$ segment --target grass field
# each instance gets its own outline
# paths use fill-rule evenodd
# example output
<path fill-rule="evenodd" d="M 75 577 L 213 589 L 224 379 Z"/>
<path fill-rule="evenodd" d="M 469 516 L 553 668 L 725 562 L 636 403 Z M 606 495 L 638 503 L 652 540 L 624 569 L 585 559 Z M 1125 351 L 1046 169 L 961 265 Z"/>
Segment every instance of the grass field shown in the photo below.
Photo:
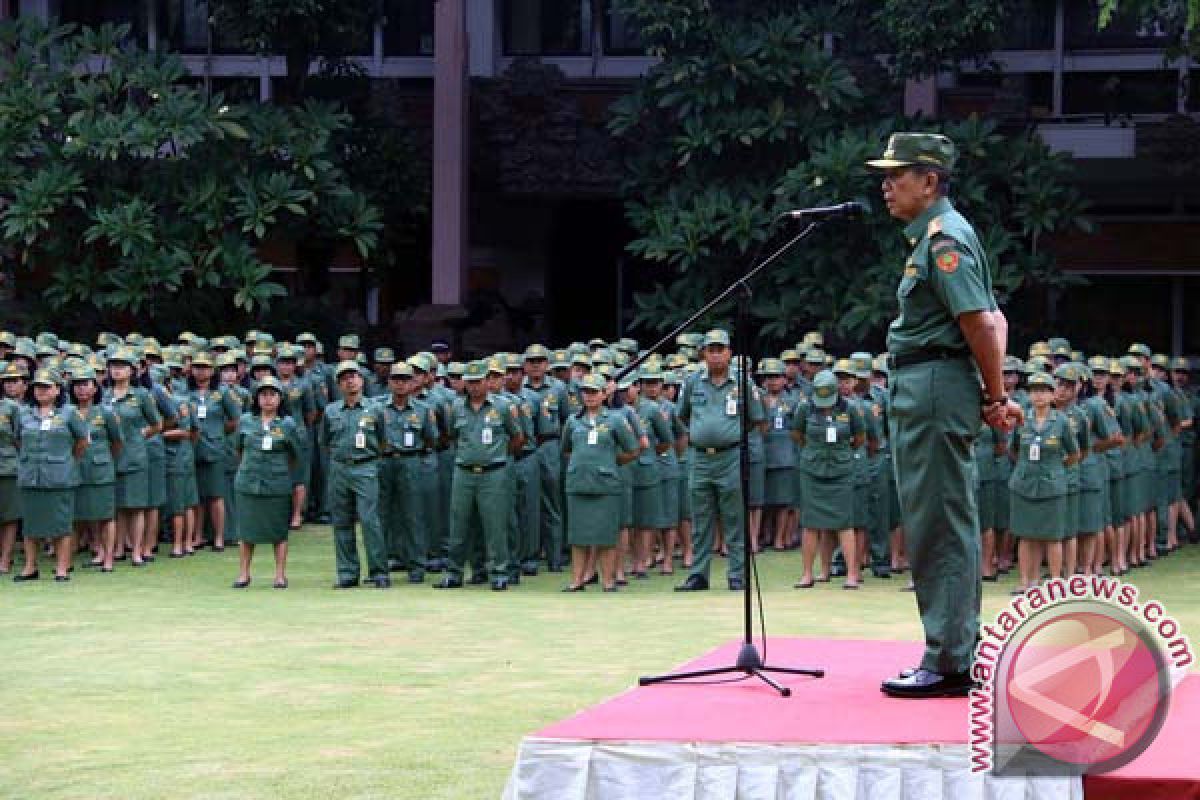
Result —
<path fill-rule="evenodd" d="M 559 594 L 563 576 L 543 574 L 504 594 L 474 586 L 449 593 L 401 583 L 391 590 L 331 591 L 333 557 L 328 528 L 307 528 L 294 536 L 289 590 L 272 590 L 269 549 L 260 548 L 254 584 L 243 592 L 228 588 L 237 571 L 234 550 L 177 561 L 161 558 L 146 571 L 123 568 L 108 576 L 77 568 L 70 584 L 55 584 L 44 562 L 41 582 L 26 584 L 0 583 L 4 710 L 0 717 L 0 796 L 27 798 L 498 798 L 522 735 L 628 688 L 640 674 L 663 671 L 741 634 L 740 595 L 723 590 L 682 596 L 669 590 L 680 575 L 640 581 L 618 594 Z M 799 573 L 799 553 L 769 554 L 760 561 L 770 635 L 920 639 L 913 595 L 899 591 L 904 581 L 869 579 L 858 593 L 842 592 L 836 582 L 803 593 L 790 588 Z M 1144 597 L 1158 597 L 1188 632 L 1200 631 L 1196 586 L 1200 548 L 1189 548 L 1131 576 Z M 985 621 L 1007 600 L 1011 581 L 986 585 Z"/>

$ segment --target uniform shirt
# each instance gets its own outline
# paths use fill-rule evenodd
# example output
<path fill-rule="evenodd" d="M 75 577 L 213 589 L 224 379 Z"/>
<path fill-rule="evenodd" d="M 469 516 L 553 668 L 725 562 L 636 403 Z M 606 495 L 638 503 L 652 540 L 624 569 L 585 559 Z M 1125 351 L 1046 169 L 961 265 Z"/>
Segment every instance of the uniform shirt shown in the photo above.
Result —
<path fill-rule="evenodd" d="M 455 464 L 462 466 L 488 466 L 506 462 L 508 458 L 509 443 L 511 439 L 521 433 L 518 408 L 497 395 L 488 393 L 478 411 L 473 408 L 469 399 L 465 397 L 457 398 L 453 409 L 452 428 L 456 449 Z"/>
<path fill-rule="evenodd" d="M 1103 406 L 1102 412 L 1106 418 L 1108 426 L 1106 438 L 1110 438 L 1119 434 L 1124 434 L 1126 439 L 1130 439 L 1132 434 L 1126 434 L 1118 418 L 1116 402 L 1119 397 L 1119 391 L 1114 396 L 1113 405 L 1107 399 L 1098 395 L 1091 399 Z M 1124 476 L 1124 455 L 1127 445 L 1119 447 L 1115 446 L 1105 451 L 1104 455 L 1110 482 Z"/>
<path fill-rule="evenodd" d="M 730 372 L 720 385 L 714 384 L 709 374 L 698 374 L 683 386 L 678 411 L 680 419 L 687 425 L 689 438 L 693 447 L 702 450 L 706 448 L 730 448 L 740 443 L 740 426 L 739 415 L 747 412 L 747 403 L 739 399 L 738 384 Z M 748 410 L 748 424 L 757 425 L 766 419 L 758 392 L 753 392 Z"/>
<path fill-rule="evenodd" d="M 77 441 L 87 441 L 88 426 L 72 405 L 65 405 L 54 409 L 50 415 L 43 419 L 32 405 L 21 408 L 19 416 L 19 451 L 17 478 L 19 487 L 41 489 L 63 489 L 79 486 L 80 476 L 78 464 L 73 455 L 73 449 Z"/>
<path fill-rule="evenodd" d="M 308 417 L 317 411 L 316 400 L 310 383 L 302 378 L 295 377 L 287 382 L 281 381 L 284 391 L 284 402 L 280 409 L 280 413 L 290 417 L 293 421 L 298 435 L 306 436 L 308 432 Z"/>
<path fill-rule="evenodd" d="M 624 412 L 601 408 L 595 417 L 589 417 L 586 411 L 569 417 L 563 432 L 563 450 L 568 457 L 564 489 L 569 494 L 589 494 L 620 495 L 623 489 L 617 459 L 617 454 L 636 452 L 639 447 L 638 439 Z"/>
<path fill-rule="evenodd" d="M 85 413 L 79 409 L 80 415 L 88 426 L 89 436 L 89 445 L 80 462 L 80 483 L 84 485 L 105 485 L 114 483 L 116 478 L 115 458 L 113 452 L 113 444 L 123 442 L 122 427 L 116 415 L 105 406 L 93 404 Z"/>
<path fill-rule="evenodd" d="M 1049 409 L 1046 419 L 1040 426 L 1032 412 L 1023 424 L 1011 433 L 1010 448 L 1017 458 L 1009 484 L 1009 490 L 1023 497 L 1037 499 L 1067 495 L 1068 487 L 1067 470 L 1064 463 L 1065 457 L 1080 452 L 1066 414 L 1055 409 Z"/>
<path fill-rule="evenodd" d="M 561 433 L 569 416 L 567 392 L 565 384 L 552 376 L 546 375 L 540 385 L 534 386 L 526 377 L 524 385 L 539 396 L 543 411 L 554 423 L 552 431 L 545 434 L 545 438 L 557 438 Z"/>
<path fill-rule="evenodd" d="M 20 406 L 14 401 L 8 398 L 0 398 L 0 477 L 15 477 L 17 473 L 18 456 L 17 443 L 19 439 L 19 426 Z"/>
<path fill-rule="evenodd" d="M 1148 423 L 1143 405 L 1133 391 L 1122 390 L 1115 393 L 1116 403 L 1115 409 L 1118 421 L 1125 438 L 1125 443 L 1122 453 L 1122 471 L 1125 476 L 1132 476 L 1144 471 L 1144 460 L 1142 454 L 1143 446 L 1135 443 L 1135 438 L 1145 433 L 1148 428 Z"/>
<path fill-rule="evenodd" d="M 389 453 L 417 453 L 431 450 L 436 446 L 438 439 L 438 430 L 435 411 L 416 403 L 410 395 L 399 405 L 393 400 L 383 406 L 385 424 L 386 448 Z"/>
<path fill-rule="evenodd" d="M 1090 414 L 1082 405 L 1076 403 L 1063 410 L 1068 419 L 1068 423 L 1080 453 L 1086 453 L 1091 449 L 1092 435 L 1090 425 Z M 1078 462 L 1067 467 L 1067 476 L 1068 492 L 1078 492 L 1082 487 L 1082 463 Z"/>
<path fill-rule="evenodd" d="M 980 430 L 975 439 L 973 446 L 977 481 L 981 484 L 992 482 L 999 478 L 996 463 L 997 432 L 985 422 L 981 422 Z"/>
<path fill-rule="evenodd" d="M 1117 429 L 1115 416 L 1103 398 L 1094 395 L 1083 400 L 1080 404 L 1087 417 L 1089 432 L 1089 440 L 1088 451 L 1081 465 L 1081 489 L 1091 491 L 1103 489 L 1110 479 L 1108 454 L 1117 448 L 1111 448 L 1102 453 L 1097 453 L 1095 449 L 1098 442 L 1109 439 L 1116 435 Z"/>
<path fill-rule="evenodd" d="M 178 413 L 175 402 L 161 384 L 153 383 L 150 392 L 164 428 L 175 423 Z M 165 458 L 165 445 L 161 431 L 146 440 L 146 447 L 149 459 L 153 459 L 161 463 Z"/>
<path fill-rule="evenodd" d="M 166 474 L 186 475 L 195 472 L 195 448 L 190 436 L 182 439 L 164 440 Z M 175 401 L 178 413 L 176 419 L 176 429 L 190 433 L 197 430 L 197 422 L 195 418 L 195 406 L 189 396 L 181 393 Z"/>
<path fill-rule="evenodd" d="M 656 401 L 640 395 L 632 408 L 639 418 L 648 441 L 648 447 L 638 455 L 633 473 L 634 487 L 649 487 L 661 483 L 666 476 L 660 466 L 657 448 L 663 444 L 668 444 L 669 452 L 673 449 L 674 439 L 669 416 Z"/>
<path fill-rule="evenodd" d="M 292 489 L 290 463 L 300 458 L 302 452 L 298 429 L 292 417 L 278 416 L 266 424 L 260 415 L 245 413 L 241 418 L 233 436 L 234 448 L 240 459 L 234 482 L 234 490 L 242 494 L 262 496 L 288 496 Z"/>
<path fill-rule="evenodd" d="M 897 293 L 900 309 L 899 317 L 890 325 L 887 341 L 888 351 L 894 355 L 933 349 L 955 350 L 968 354 L 968 347 L 956 319 L 963 313 L 996 309 L 990 270 L 984 250 L 969 222 L 953 208 L 948 199 L 941 198 L 906 227 L 904 233 L 913 250 L 906 264 Z"/>
<path fill-rule="evenodd" d="M 103 396 L 103 405 L 118 418 L 121 427 L 123 446 L 117 461 L 116 471 L 121 474 L 143 470 L 148 467 L 149 457 L 146 438 L 142 433 L 142 427 L 160 424 L 161 420 L 154 400 L 148 391 L 138 386 L 130 386 L 124 396 L 118 397 L 112 389 L 106 389 Z"/>
<path fill-rule="evenodd" d="M 197 463 L 216 463 L 224 458 L 225 446 L 225 424 L 227 420 L 238 421 L 241 415 L 241 402 L 238 395 L 234 393 L 226 386 L 220 386 L 191 390 L 188 395 L 192 403 L 196 424 L 200 434 L 195 446 L 195 454 Z"/>
<path fill-rule="evenodd" d="M 764 438 L 765 458 L 766 469 L 784 469 L 794 467 L 796 462 L 796 444 L 792 437 L 793 420 L 801 406 L 808 406 L 802 394 L 785 391 L 778 395 L 764 394 L 764 403 L 767 428 Z"/>
<path fill-rule="evenodd" d="M 321 428 L 321 446 L 328 448 L 332 459 L 341 463 L 361 463 L 379 458 L 384 452 L 384 439 L 385 421 L 382 408 L 363 397 L 354 405 L 349 407 L 342 398 L 327 405 Z"/>
<path fill-rule="evenodd" d="M 820 478 L 853 478 L 855 466 L 853 444 L 854 437 L 865 433 L 865 423 L 858 408 L 847 402 L 845 398 L 840 399 L 830 408 L 819 408 L 814 405 L 798 406 L 793 417 L 793 428 L 800 434 L 801 449 L 799 459 L 799 468 L 808 475 Z"/>

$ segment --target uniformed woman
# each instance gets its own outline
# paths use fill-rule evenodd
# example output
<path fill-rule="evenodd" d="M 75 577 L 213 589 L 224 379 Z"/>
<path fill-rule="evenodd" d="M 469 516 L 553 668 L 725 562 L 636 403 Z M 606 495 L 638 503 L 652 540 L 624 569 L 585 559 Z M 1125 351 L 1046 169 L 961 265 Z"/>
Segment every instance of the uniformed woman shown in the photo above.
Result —
<path fill-rule="evenodd" d="M 135 358 L 129 348 L 120 348 L 107 360 L 110 387 L 104 392 L 104 404 L 120 421 L 123 444 L 116 463 L 115 499 L 117 511 L 116 523 L 115 560 L 124 560 L 123 551 L 127 546 L 132 566 L 139 567 L 154 557 L 147 557 L 158 532 L 146 530 L 146 510 L 150 507 L 147 440 L 161 430 L 161 421 L 153 399 L 145 389 L 133 383 Z M 150 545 L 145 541 L 148 534 Z"/>
<path fill-rule="evenodd" d="M 615 557 L 616 565 L 616 584 L 626 585 L 626 556 L 630 554 L 635 531 L 634 522 L 634 474 L 638 467 L 636 458 L 621 464 L 619 472 L 622 484 L 622 500 L 619 517 L 620 529 Z M 622 402 L 629 388 L 635 385 L 637 376 L 636 372 L 627 375 L 618 382 L 609 379 L 606 383 L 606 390 L 609 394 L 611 405 L 616 413 L 623 414 L 639 442 L 639 453 L 650 448 L 649 439 L 642 425 L 642 421 L 633 404 Z M 577 414 L 583 410 L 582 393 L 576 381 L 575 387 L 568 396 L 569 406 L 573 408 L 573 401 L 577 401 L 580 407 L 571 412 Z M 631 571 L 638 569 L 636 562 L 631 567 Z M 594 550 L 588 560 L 594 561 Z M 591 570 L 586 568 L 585 573 L 590 577 Z M 569 518 L 566 523 L 569 530 L 570 524 Z"/>
<path fill-rule="evenodd" d="M 646 578 L 654 556 L 654 539 L 663 524 L 661 499 L 663 476 L 658 457 L 673 447 L 673 436 L 668 422 L 657 403 L 641 395 L 640 380 L 627 387 L 624 400 L 637 412 L 650 445 L 637 456 L 633 474 L 634 535 L 631 540 L 633 565 L 632 573 L 635 578 Z M 641 377 L 652 376 L 661 381 L 661 372 L 644 368 Z"/>
<path fill-rule="evenodd" d="M 167 497 L 164 508 L 172 539 L 171 559 L 194 554 L 193 535 L 199 501 L 196 482 L 196 469 L 194 445 L 199 435 L 195 418 L 195 407 L 186 390 L 186 383 L 178 393 L 171 382 L 163 384 L 177 410 L 175 427 L 163 433 Z"/>
<path fill-rule="evenodd" d="M 301 527 L 311 476 L 312 454 L 310 429 L 316 422 L 318 409 L 317 400 L 312 386 L 299 367 L 299 354 L 292 346 L 281 346 L 277 355 L 277 369 L 279 379 L 285 393 L 286 412 L 295 423 L 302 447 L 302 456 L 293 468 L 292 480 L 293 486 L 292 515 L 289 528 L 296 531 Z"/>
<path fill-rule="evenodd" d="M 844 588 L 857 589 L 859 585 L 861 557 L 857 550 L 854 528 L 855 515 L 854 450 L 862 446 L 865 439 L 865 426 L 861 417 L 838 392 L 838 378 L 830 370 L 823 370 L 814 377 L 811 405 L 798 407 L 794 419 L 794 436 L 800 447 L 799 464 L 803 477 L 803 506 L 801 520 L 803 531 L 803 574 L 795 588 L 811 588 L 814 582 L 813 567 L 819 545 L 822 545 L 822 573 L 818 580 L 829 581 L 831 556 L 835 536 L 840 542 L 848 570 Z"/>
<path fill-rule="evenodd" d="M 123 445 L 123 436 L 119 420 L 110 408 L 95 403 L 100 390 L 94 369 L 85 366 L 75 370 L 70 381 L 71 399 L 89 430 L 89 444 L 80 464 L 80 483 L 75 490 L 74 515 L 76 536 L 80 537 L 90 530 L 94 558 L 88 566 L 99 567 L 105 573 L 112 573 L 116 537 L 115 504 L 116 463 Z"/>
<path fill-rule="evenodd" d="M 1112 424 L 1112 446 L 1105 451 L 1108 473 L 1109 522 L 1106 527 L 1103 550 L 1108 562 L 1110 575 L 1119 576 L 1125 573 L 1126 544 L 1128 539 L 1124 503 L 1124 460 L 1126 436 L 1119 417 L 1117 387 L 1123 370 L 1118 361 L 1100 356 L 1093 369 L 1093 386 L 1096 399 L 1103 402 L 1105 412 Z M 1103 561 L 1103 553 L 1096 557 L 1097 565 Z"/>
<path fill-rule="evenodd" d="M 997 484 L 996 455 L 1005 453 L 1006 449 L 1004 441 L 989 424 L 983 422 L 974 443 L 976 470 L 976 494 L 979 513 L 981 537 L 981 580 L 992 582 L 997 580 L 996 550 L 997 504 Z"/>
<path fill-rule="evenodd" d="M 11 569 L 13 548 L 20 517 L 17 483 L 19 428 L 20 411 L 22 406 L 27 374 L 22 364 L 9 362 L 0 367 L 0 381 L 3 387 L 3 393 L 0 397 L 0 575 L 8 574 Z"/>
<path fill-rule="evenodd" d="M 564 487 L 568 506 L 568 542 L 571 547 L 572 581 L 563 591 L 582 591 L 588 578 L 588 566 L 595 561 L 598 565 L 604 591 L 616 591 L 616 562 L 615 551 L 620 525 L 623 488 L 619 468 L 637 458 L 642 448 L 624 413 L 607 409 L 603 405 L 605 382 L 600 376 L 587 376 L 580 381 L 583 409 L 567 419 L 563 435 L 563 449 L 567 464 Z"/>
<path fill-rule="evenodd" d="M 678 479 L 677 484 L 679 513 L 678 536 L 681 546 L 683 567 L 690 570 L 694 560 L 691 518 L 691 497 L 689 487 L 689 478 L 691 466 L 691 449 L 688 444 L 686 427 L 679 418 L 676 410 L 673 416 L 675 426 L 677 466 Z M 677 410 L 678 397 L 682 387 L 684 372 L 680 370 L 666 373 L 664 394 Z"/>
<path fill-rule="evenodd" d="M 1063 577 L 1063 541 L 1067 535 L 1067 466 L 1078 462 L 1078 448 L 1066 415 L 1053 408 L 1055 382 L 1051 376 L 1039 371 L 1030 376 L 1027 385 L 1032 409 L 1023 424 L 1013 432 L 1009 449 L 1016 463 L 1010 480 L 1011 526 L 1018 543 L 1018 562 L 1019 584 L 1014 593 L 1022 593 L 1037 584 L 1043 560 L 1049 564 L 1050 578 Z"/>
<path fill-rule="evenodd" d="M 55 581 L 68 581 L 73 550 L 70 539 L 73 520 L 75 487 L 79 484 L 78 462 L 88 447 L 88 426 L 72 406 L 63 402 L 57 374 L 50 370 L 40 369 L 34 374 L 31 403 L 20 410 L 20 451 L 17 474 L 25 562 L 23 572 L 13 577 L 18 582 L 38 579 L 38 550 L 43 541 L 52 540 L 56 557 Z"/>
<path fill-rule="evenodd" d="M 1091 386 L 1095 378 L 1089 366 L 1071 363 L 1070 367 L 1079 377 L 1076 393 L 1076 404 L 1088 429 L 1088 443 L 1080 468 L 1080 500 L 1078 524 L 1078 562 L 1085 574 L 1101 574 L 1105 541 L 1104 534 L 1110 523 L 1109 485 L 1107 451 L 1116 444 L 1115 421 L 1103 399 L 1094 395 Z"/>
<path fill-rule="evenodd" d="M 211 353 L 203 352 L 193 356 L 191 374 L 188 381 L 189 394 L 199 432 L 195 445 L 196 475 L 197 489 L 200 499 L 190 550 L 200 549 L 206 546 L 204 535 L 206 517 L 210 519 L 214 537 L 213 550 L 224 550 L 225 532 L 225 436 L 236 429 L 241 414 L 239 399 L 226 387 L 218 384 L 214 379 L 214 359 Z"/>
<path fill-rule="evenodd" d="M 1082 460 L 1087 457 L 1091 446 L 1090 428 L 1087 411 L 1076 403 L 1081 375 L 1073 363 L 1062 363 L 1052 373 L 1056 383 L 1054 403 L 1057 409 L 1066 415 L 1073 436 L 1079 450 L 1078 459 L 1067 467 L 1067 533 L 1063 543 L 1063 576 L 1074 575 L 1078 563 L 1082 478 Z"/>
<path fill-rule="evenodd" d="M 793 418 L 799 406 L 806 402 L 800 393 L 793 395 L 784 391 L 786 387 L 786 369 L 783 360 L 768 358 L 760 362 L 758 372 L 765 382 L 764 406 L 768 427 L 764 435 L 765 476 L 764 481 L 764 504 L 773 516 L 774 550 L 787 550 L 788 518 L 790 510 L 800 505 L 796 496 L 795 462 L 796 448 L 791 434 Z"/>
<path fill-rule="evenodd" d="M 287 589 L 286 568 L 289 526 L 292 509 L 291 467 L 303 453 L 294 419 L 279 414 L 284 389 L 276 377 L 265 376 L 255 386 L 251 411 L 242 416 L 233 441 L 239 464 L 234 481 L 238 519 L 240 565 L 238 577 L 232 587 L 239 589 L 246 588 L 251 582 L 250 568 L 255 546 L 260 543 L 273 545 L 275 558 L 275 589 Z"/>
<path fill-rule="evenodd" d="M 678 541 L 678 528 L 680 513 L 678 484 L 680 477 L 677 449 L 678 440 L 683 427 L 678 418 L 675 405 L 664 395 L 664 374 L 655 369 L 643 375 L 642 383 L 644 398 L 648 401 L 657 404 L 660 416 L 665 420 L 665 426 L 658 434 L 668 437 L 666 449 L 655 448 L 658 452 L 657 465 L 660 473 L 659 494 L 659 531 L 661 535 L 660 550 L 657 558 L 660 575 L 673 575 L 674 555 Z"/>

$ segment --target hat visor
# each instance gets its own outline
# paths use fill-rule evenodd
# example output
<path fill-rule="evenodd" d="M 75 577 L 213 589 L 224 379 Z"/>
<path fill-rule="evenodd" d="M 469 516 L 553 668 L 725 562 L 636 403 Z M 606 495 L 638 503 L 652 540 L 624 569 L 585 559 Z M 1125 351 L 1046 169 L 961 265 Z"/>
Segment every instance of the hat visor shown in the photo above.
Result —
<path fill-rule="evenodd" d="M 835 394 L 828 398 L 824 398 L 814 395 L 812 401 L 814 406 L 818 408 L 829 408 L 835 405 L 837 401 L 837 395 Z"/>
<path fill-rule="evenodd" d="M 877 170 L 884 170 L 917 165 L 918 162 L 914 161 L 883 158 L 868 160 L 866 163 L 866 167 Z"/>
<path fill-rule="evenodd" d="M 46 379 L 39 379 L 41 378 L 32 380 L 32 386 L 53 386 L 58 385 L 54 381 Z"/>

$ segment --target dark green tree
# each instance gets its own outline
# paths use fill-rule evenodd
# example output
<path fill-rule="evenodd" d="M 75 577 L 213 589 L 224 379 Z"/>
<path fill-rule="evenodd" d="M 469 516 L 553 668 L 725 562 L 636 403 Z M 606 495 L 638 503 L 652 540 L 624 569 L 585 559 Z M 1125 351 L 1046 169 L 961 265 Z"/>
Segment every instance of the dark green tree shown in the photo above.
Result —
<path fill-rule="evenodd" d="M 78 311 L 77 318 L 127 311 L 152 320 L 182 289 L 201 288 L 247 312 L 261 310 L 284 291 L 257 253 L 260 244 L 274 237 L 288 239 L 315 231 L 336 240 L 351 242 L 364 259 L 375 249 L 379 227 L 378 212 L 363 195 L 350 189 L 334 141 L 350 123 L 346 116 L 316 102 L 290 108 L 229 105 L 181 83 L 185 71 L 178 58 L 119 47 L 127 31 L 114 26 L 78 31 L 23 19 L 0 24 L 5 79 L 0 85 L 0 240 L 21 264 L 49 283 L 40 297 L 56 309 Z"/>
<path fill-rule="evenodd" d="M 881 205 L 878 177 L 865 170 L 864 161 L 881 150 L 889 130 L 944 129 L 960 146 L 962 166 L 953 189 L 956 202 L 978 224 L 996 268 L 996 287 L 1005 294 L 1026 286 L 1064 282 L 1044 244 L 1046 236 L 1081 223 L 1081 198 L 1069 184 L 1070 166 L 1027 131 L 1000 133 L 994 123 L 977 120 L 945 124 L 901 118 L 899 103 L 905 78 L 925 75 L 968 58 L 984 59 L 993 44 L 1007 5 L 976 0 L 945 0 L 915 8 L 902 2 L 749 2 L 706 0 L 626 0 L 624 6 L 641 24 L 650 52 L 663 59 L 630 94 L 615 105 L 609 129 L 624 143 L 627 160 L 627 215 L 637 235 L 628 248 L 666 278 L 655 291 L 638 295 L 636 324 L 663 330 L 735 277 L 762 245 L 777 238 L 784 226 L 773 223 L 784 210 L 855 198 L 873 210 L 861 226 L 831 226 L 779 266 L 756 289 L 753 311 L 760 334 L 780 343 L 817 324 L 846 339 L 878 339 L 895 311 L 896 270 L 905 255 L 903 239 Z"/>

